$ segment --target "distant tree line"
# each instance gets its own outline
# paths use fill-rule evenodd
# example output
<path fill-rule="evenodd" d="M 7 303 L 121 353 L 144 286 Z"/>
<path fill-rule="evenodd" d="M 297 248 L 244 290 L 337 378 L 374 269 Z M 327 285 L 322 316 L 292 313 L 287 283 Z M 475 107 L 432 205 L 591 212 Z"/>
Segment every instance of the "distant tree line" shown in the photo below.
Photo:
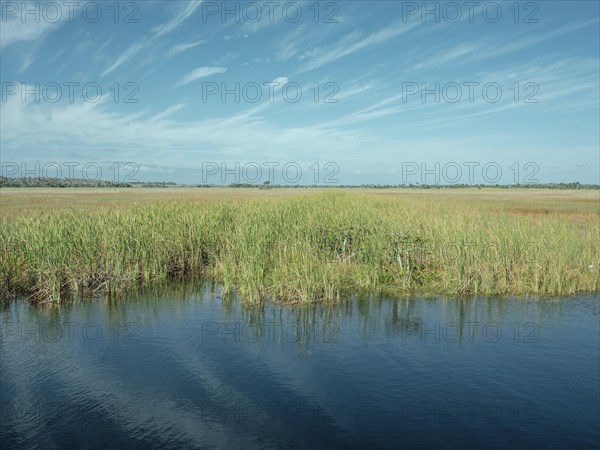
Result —
<path fill-rule="evenodd" d="M 329 184 L 307 185 L 291 184 L 279 185 L 266 182 L 262 184 L 240 183 L 234 183 L 227 185 L 203 184 L 178 184 L 174 182 L 120 182 L 101 180 L 58 178 L 38 178 L 20 177 L 22 178 L 0 176 L 0 187 L 39 187 L 48 188 L 81 187 L 134 188 L 138 187 L 151 188 L 180 187 L 197 187 L 204 188 L 215 187 L 248 188 L 268 189 L 279 188 L 358 188 L 381 189 L 403 188 L 414 189 L 444 189 L 487 188 L 510 189 L 514 188 L 525 189 L 561 189 L 565 190 L 590 189 L 600 189 L 600 184 L 583 184 L 578 182 L 562 183 L 510 184 L 497 185 L 483 184 L 463 184 L 441 185 L 413 184 L 373 184 L 351 185 Z"/>
<path fill-rule="evenodd" d="M 53 187 L 61 188 L 68 187 L 105 187 L 120 188 L 143 187 L 163 187 L 176 186 L 176 182 L 119 182 L 103 180 L 60 178 L 26 177 L 8 177 L 0 176 L 0 187 L 42 187 L 46 188 Z"/>
<path fill-rule="evenodd" d="M 600 189 L 600 185 L 596 184 L 582 184 L 578 182 L 574 182 L 566 183 L 563 182 L 559 183 L 546 183 L 524 184 L 466 184 L 438 185 L 415 184 L 401 185 L 364 184 L 360 186 L 348 186 L 351 187 L 358 187 L 378 189 L 399 188 L 435 189 L 462 188 L 491 188 L 508 189 L 512 188 L 525 189 L 561 189 L 565 190 L 582 189 Z"/>
<path fill-rule="evenodd" d="M 526 189 L 561 189 L 565 190 L 590 189 L 600 189 L 600 185 L 588 184 L 582 184 L 578 182 L 573 182 L 569 183 L 548 183 L 526 184 L 462 184 L 442 185 L 412 184 L 371 184 L 351 185 L 329 184 L 304 185 L 292 184 L 281 185 L 271 184 L 232 183 L 226 186 L 233 188 L 256 188 L 260 189 L 283 188 L 358 188 L 381 189 L 405 188 L 414 189 L 443 189 L 488 188 L 509 189 L 513 188 Z M 193 185 L 197 187 L 215 187 L 215 185 Z"/>

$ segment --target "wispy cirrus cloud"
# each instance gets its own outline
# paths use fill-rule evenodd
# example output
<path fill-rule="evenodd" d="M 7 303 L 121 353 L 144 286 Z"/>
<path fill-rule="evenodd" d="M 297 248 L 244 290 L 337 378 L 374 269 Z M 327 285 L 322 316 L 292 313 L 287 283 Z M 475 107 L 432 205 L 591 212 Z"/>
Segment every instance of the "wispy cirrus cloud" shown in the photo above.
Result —
<path fill-rule="evenodd" d="M 178 44 L 171 48 L 171 49 L 168 53 L 169 56 L 174 56 L 192 48 L 194 48 L 203 44 L 207 42 L 203 40 L 199 40 L 199 41 L 187 43 L 182 43 Z"/>
<path fill-rule="evenodd" d="M 12 45 L 20 43 L 27 43 L 28 47 L 24 52 L 20 53 L 21 61 L 19 72 L 24 72 L 35 62 L 37 51 L 48 35 L 54 31 L 58 30 L 65 22 L 65 17 L 53 22 L 46 20 L 22 20 L 20 9 L 34 10 L 35 6 L 27 2 L 22 2 L 15 10 L 15 14 L 10 14 L 8 8 L 2 8 L 0 32 L 0 49 L 4 50 Z"/>
<path fill-rule="evenodd" d="M 172 18 L 167 22 L 152 29 L 152 33 L 150 36 L 138 41 L 130 46 L 109 66 L 103 71 L 101 75 L 104 76 L 108 75 L 142 50 L 150 46 L 162 37 L 173 31 L 195 12 L 197 8 L 201 5 L 202 1 L 191 1 Z"/>
<path fill-rule="evenodd" d="M 169 107 L 163 111 L 151 117 L 149 120 L 150 121 L 158 122 L 169 118 L 178 111 L 188 105 L 184 103 L 180 103 L 180 104 L 173 105 Z"/>
<path fill-rule="evenodd" d="M 482 40 L 477 42 L 467 42 L 460 43 L 450 49 L 442 49 L 431 55 L 412 68 L 420 70 L 436 68 L 458 60 L 462 62 L 471 62 L 479 60 L 488 59 L 523 50 L 535 46 L 552 39 L 557 38 L 582 29 L 598 23 L 598 19 L 592 19 L 587 21 L 578 23 L 569 23 L 548 31 L 540 33 L 538 29 L 534 29 L 520 35 L 509 42 L 504 42 L 498 37 L 486 40 Z"/>
<path fill-rule="evenodd" d="M 469 101 L 466 89 L 461 94 L 461 101 L 454 103 L 446 101 L 424 101 L 421 95 L 422 89 L 434 90 L 434 84 L 421 84 L 414 90 L 390 91 L 372 104 L 320 125 L 342 127 L 377 121 L 389 116 L 402 115 L 411 115 L 411 128 L 427 131 L 438 128 L 451 127 L 459 123 L 470 122 L 480 118 L 507 113 L 514 116 L 516 107 L 522 112 L 538 110 L 542 104 L 545 112 L 583 111 L 597 108 L 600 93 L 597 81 L 599 61 L 591 58 L 569 58 L 558 60 L 545 57 L 522 64 L 513 65 L 496 70 L 479 73 L 473 101 Z M 499 83 L 504 93 L 497 103 L 483 99 L 481 87 L 488 83 Z M 515 80 L 536 80 L 532 83 L 519 82 L 515 88 Z"/>
<path fill-rule="evenodd" d="M 478 52 L 482 52 L 484 48 L 488 47 L 489 43 L 481 41 L 479 42 L 474 42 L 462 43 L 451 49 L 445 49 L 425 60 L 415 65 L 413 69 L 428 69 L 445 65 L 446 64 L 457 59 L 471 56 Z"/>
<path fill-rule="evenodd" d="M 228 70 L 224 67 L 199 67 L 184 75 L 184 76 L 175 86 L 180 86 L 185 85 L 196 80 L 207 77 L 216 74 L 224 73 Z"/>
<path fill-rule="evenodd" d="M 65 21 L 59 21 L 55 23 L 47 21 L 37 21 L 31 20 L 23 22 L 19 19 L 9 19 L 6 17 L 2 17 L 2 25 L 0 28 L 0 48 L 3 49 L 18 42 L 38 41 L 43 39 L 47 34 L 60 28 Z"/>
<path fill-rule="evenodd" d="M 331 63 L 341 58 L 369 47 L 383 43 L 408 32 L 420 24 L 417 20 L 407 23 L 399 21 L 392 25 L 379 31 L 366 36 L 359 31 L 355 31 L 346 35 L 336 43 L 332 45 L 317 48 L 309 52 L 304 53 L 303 57 L 308 60 L 300 67 L 299 72 L 309 71 Z"/>

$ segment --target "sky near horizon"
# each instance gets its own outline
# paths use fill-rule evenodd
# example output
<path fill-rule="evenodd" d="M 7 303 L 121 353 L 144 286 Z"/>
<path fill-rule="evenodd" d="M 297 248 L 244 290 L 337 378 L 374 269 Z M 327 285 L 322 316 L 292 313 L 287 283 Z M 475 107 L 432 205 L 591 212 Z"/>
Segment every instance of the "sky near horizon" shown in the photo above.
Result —
<path fill-rule="evenodd" d="M 99 166 L 104 179 L 193 183 L 272 182 L 343 184 L 471 183 L 600 182 L 600 1 L 412 2 L 389 1 L 205 2 L 183 1 L 15 2 L 2 0 L 0 39 L 2 92 L 0 138 L 3 175 L 59 175 L 80 177 L 85 165 L 87 177 L 95 177 Z"/>

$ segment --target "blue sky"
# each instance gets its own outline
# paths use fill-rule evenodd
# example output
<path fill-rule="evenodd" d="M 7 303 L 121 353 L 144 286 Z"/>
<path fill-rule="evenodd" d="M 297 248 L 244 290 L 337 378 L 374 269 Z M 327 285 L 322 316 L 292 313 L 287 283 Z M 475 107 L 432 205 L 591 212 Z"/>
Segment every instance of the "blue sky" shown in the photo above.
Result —
<path fill-rule="evenodd" d="M 347 184 L 377 183 L 386 184 L 452 182 L 599 182 L 600 62 L 599 1 L 479 2 L 303 2 L 76 2 L 29 2 L 26 15 L 21 3 L 2 1 L 1 35 L 1 158 L 4 169 L 14 163 L 36 170 L 35 163 L 59 165 L 67 175 L 66 164 L 76 163 L 74 175 L 88 162 L 101 166 L 105 180 L 116 176 L 111 163 L 135 163 L 135 179 L 193 183 L 221 181 L 223 164 L 237 173 L 225 177 L 226 183 L 254 178 L 256 164 L 262 168 L 261 182 L 274 173 L 275 182 L 282 182 L 283 166 L 289 163 L 302 170 L 301 183 L 312 183 L 319 166 L 318 183 L 329 173 L 331 180 Z M 424 15 L 426 8 L 440 13 Z"/>

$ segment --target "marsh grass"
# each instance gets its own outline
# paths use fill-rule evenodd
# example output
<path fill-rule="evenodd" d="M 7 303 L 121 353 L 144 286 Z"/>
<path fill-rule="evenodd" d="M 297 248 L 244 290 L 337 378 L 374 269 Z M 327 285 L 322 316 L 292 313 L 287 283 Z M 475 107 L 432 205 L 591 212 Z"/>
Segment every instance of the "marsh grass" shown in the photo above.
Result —
<path fill-rule="evenodd" d="M 543 215 L 508 202 L 487 202 L 458 196 L 454 201 L 432 196 L 419 198 L 356 192 L 333 191 L 303 195 L 200 202 L 185 200 L 110 208 L 66 210 L 3 217 L 0 233 L 0 295 L 4 300 L 19 295 L 35 301 L 59 301 L 77 295 L 100 294 L 117 295 L 132 288 L 170 282 L 209 279 L 222 284 L 224 295 L 237 294 L 246 302 L 336 300 L 355 292 L 442 294 L 454 295 L 473 294 L 556 295 L 599 291 L 600 250 L 596 242 L 600 233 L 600 218 L 593 204 L 587 209 L 572 211 L 555 207 Z"/>

